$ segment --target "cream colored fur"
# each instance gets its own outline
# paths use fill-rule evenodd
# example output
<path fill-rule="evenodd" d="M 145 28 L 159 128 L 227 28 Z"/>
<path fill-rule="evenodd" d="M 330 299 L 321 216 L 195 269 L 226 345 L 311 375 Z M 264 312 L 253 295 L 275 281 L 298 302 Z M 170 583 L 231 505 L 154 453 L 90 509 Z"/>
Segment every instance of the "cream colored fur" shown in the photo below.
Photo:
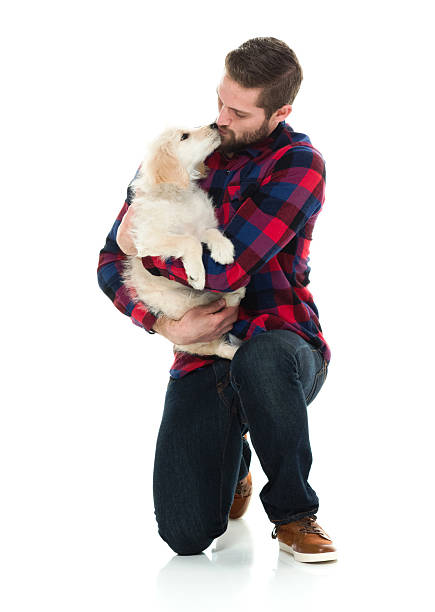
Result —
<path fill-rule="evenodd" d="M 222 265 L 234 262 L 234 247 L 231 241 L 220 232 L 211 199 L 196 183 L 196 179 L 204 176 L 205 165 L 201 162 L 220 144 L 220 137 L 217 129 L 206 126 L 192 130 L 168 128 L 152 144 L 137 176 L 131 185 L 134 192 L 133 200 L 118 229 L 117 241 L 121 249 L 127 254 L 122 275 L 127 287 L 132 288 L 136 295 L 133 299 L 144 302 L 154 315 L 163 314 L 178 321 L 192 307 L 208 304 L 224 296 L 227 306 L 238 305 L 246 292 L 244 287 L 230 293 L 220 293 L 204 290 L 205 274 L 202 258 L 202 242 L 206 243 L 214 260 Z M 144 268 L 140 258 L 147 256 L 159 256 L 164 260 L 171 257 L 181 258 L 189 280 L 190 287 L 163 277 L 153 275 Z M 215 355 L 231 359 L 242 341 L 230 334 L 231 345 L 223 337 L 208 343 L 198 343 L 187 345 L 174 345 L 174 350 L 203 355 Z M 182 138 L 182 134 L 189 134 L 188 138 Z"/>

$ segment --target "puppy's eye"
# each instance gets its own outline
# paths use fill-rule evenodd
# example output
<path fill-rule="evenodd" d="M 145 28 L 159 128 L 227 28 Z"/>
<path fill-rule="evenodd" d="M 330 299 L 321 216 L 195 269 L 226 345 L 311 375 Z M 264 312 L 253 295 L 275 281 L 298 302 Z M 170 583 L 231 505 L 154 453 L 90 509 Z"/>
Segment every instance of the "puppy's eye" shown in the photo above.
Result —
<path fill-rule="evenodd" d="M 189 136 L 189 134 L 187 133 L 183 133 L 180 139 L 181 141 L 187 139 Z"/>

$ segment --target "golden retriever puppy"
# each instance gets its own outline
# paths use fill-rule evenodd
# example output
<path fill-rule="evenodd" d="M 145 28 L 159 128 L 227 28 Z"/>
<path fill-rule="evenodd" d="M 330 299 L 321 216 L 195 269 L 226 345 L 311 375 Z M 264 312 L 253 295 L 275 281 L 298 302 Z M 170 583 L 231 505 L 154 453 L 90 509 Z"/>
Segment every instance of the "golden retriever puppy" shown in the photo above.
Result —
<path fill-rule="evenodd" d="M 202 242 L 206 243 L 214 260 L 222 265 L 234 262 L 234 247 L 231 241 L 218 230 L 218 223 L 211 198 L 196 184 L 196 180 L 204 176 L 204 159 L 218 147 L 221 141 L 216 124 L 190 130 L 168 128 L 152 143 L 137 175 L 131 185 L 134 195 L 131 204 L 118 229 L 117 242 L 123 252 L 127 254 L 122 274 L 126 286 L 134 290 L 134 301 L 143 301 L 154 315 L 163 314 L 173 319 L 179 320 L 186 311 L 196 306 L 208 304 L 222 297 L 228 306 L 237 306 L 245 294 L 245 286 L 231 293 L 221 293 L 204 290 L 205 274 L 202 258 Z M 152 275 L 142 265 L 141 256 L 160 256 L 162 260 L 172 257 L 182 259 L 190 287 L 163 277 Z M 224 336 L 211 342 L 186 345 L 174 345 L 174 350 L 203 355 L 216 355 L 231 360 L 242 341 L 230 334 L 230 342 L 226 341 Z"/>

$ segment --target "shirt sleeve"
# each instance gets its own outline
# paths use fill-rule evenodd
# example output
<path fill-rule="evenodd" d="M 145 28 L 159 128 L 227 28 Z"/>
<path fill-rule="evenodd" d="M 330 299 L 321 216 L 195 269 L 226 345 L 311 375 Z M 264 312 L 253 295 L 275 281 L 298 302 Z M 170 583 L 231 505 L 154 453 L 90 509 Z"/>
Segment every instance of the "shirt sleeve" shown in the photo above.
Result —
<path fill-rule="evenodd" d="M 151 334 L 157 333 L 152 328 L 158 317 L 150 312 L 146 304 L 140 301 L 138 302 L 134 301 L 131 289 L 127 289 L 123 282 L 121 274 L 122 264 L 126 257 L 119 247 L 116 241 L 117 230 L 131 202 L 131 190 L 129 185 L 127 193 L 127 198 L 113 225 L 106 239 L 105 246 L 100 251 L 97 269 L 98 284 L 102 290 L 110 299 L 116 307 L 119 310 L 124 314 L 131 317 L 132 322 L 136 325 L 142 328 Z"/>
<path fill-rule="evenodd" d="M 225 265 L 216 263 L 211 257 L 208 247 L 203 243 L 203 263 L 206 274 L 205 289 L 218 292 L 230 292 L 248 284 L 252 275 L 271 259 L 290 242 L 295 235 L 302 230 L 309 219 L 320 211 L 325 198 L 325 161 L 318 151 L 306 146 L 289 146 L 275 152 L 275 163 L 271 172 L 258 184 L 248 187 L 247 196 L 222 232 L 232 241 L 235 248 L 234 263 Z M 160 275 L 185 285 L 189 285 L 181 258 L 171 258 L 164 260 L 157 256 L 148 256 L 141 259 L 144 266 L 153 275 Z"/>

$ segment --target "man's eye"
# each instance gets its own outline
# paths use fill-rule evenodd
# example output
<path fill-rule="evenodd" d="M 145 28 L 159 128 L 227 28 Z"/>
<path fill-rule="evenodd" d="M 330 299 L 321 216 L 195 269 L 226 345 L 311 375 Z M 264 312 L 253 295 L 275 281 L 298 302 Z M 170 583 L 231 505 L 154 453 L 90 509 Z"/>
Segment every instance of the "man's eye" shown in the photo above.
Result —
<path fill-rule="evenodd" d="M 189 134 L 187 133 L 183 133 L 180 139 L 181 141 L 187 139 L 189 136 Z"/>

